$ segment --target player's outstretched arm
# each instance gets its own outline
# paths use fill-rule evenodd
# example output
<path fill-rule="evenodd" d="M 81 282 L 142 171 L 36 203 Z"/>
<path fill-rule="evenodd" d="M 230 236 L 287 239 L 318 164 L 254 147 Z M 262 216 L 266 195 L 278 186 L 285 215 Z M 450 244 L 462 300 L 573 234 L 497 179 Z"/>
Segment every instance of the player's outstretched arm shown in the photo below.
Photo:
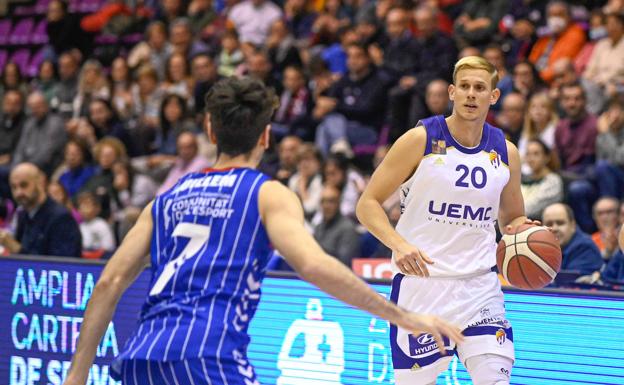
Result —
<path fill-rule="evenodd" d="M 84 385 L 96 353 L 96 348 L 111 320 L 118 302 L 123 293 L 149 262 L 148 258 L 153 226 L 151 213 L 152 202 L 144 209 L 135 225 L 129 232 L 118 249 L 106 265 L 95 287 L 85 312 L 78 343 L 66 380 L 64 385 Z"/>
<path fill-rule="evenodd" d="M 278 182 L 271 181 L 264 184 L 260 190 L 259 207 L 263 222 L 273 245 L 302 278 L 342 301 L 385 319 L 413 333 L 425 332 L 430 333 L 435 337 L 442 352 L 444 352 L 441 336 L 445 335 L 457 342 L 463 339 L 459 329 L 434 316 L 420 315 L 406 312 L 382 297 L 335 258 L 325 253 L 304 227 L 303 210 L 296 195 Z"/>
<path fill-rule="evenodd" d="M 498 222 L 501 232 L 508 233 L 514 228 L 524 223 L 533 222 L 526 217 L 523 197 L 521 191 L 521 165 L 519 153 L 515 145 L 507 140 L 507 148 L 509 165 L 510 177 L 508 182 L 501 193 Z"/>
<path fill-rule="evenodd" d="M 424 126 L 419 126 L 410 130 L 399 138 L 392 147 L 382 162 L 374 172 L 368 185 L 358 201 L 356 212 L 358 219 L 370 232 L 393 252 L 395 262 L 398 268 L 405 274 L 424 276 L 429 275 L 426 265 L 433 263 L 428 256 L 414 245 L 410 245 L 392 226 L 382 206 L 385 201 L 414 173 L 424 154 L 427 135 Z"/>

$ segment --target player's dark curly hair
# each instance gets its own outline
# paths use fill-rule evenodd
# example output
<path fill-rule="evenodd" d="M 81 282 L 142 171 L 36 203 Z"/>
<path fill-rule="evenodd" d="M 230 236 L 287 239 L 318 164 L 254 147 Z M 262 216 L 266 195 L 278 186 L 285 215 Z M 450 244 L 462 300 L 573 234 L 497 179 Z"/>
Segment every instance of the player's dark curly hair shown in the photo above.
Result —
<path fill-rule="evenodd" d="M 264 86 L 261 81 L 250 78 L 242 78 L 230 77 L 217 82 L 206 95 L 206 112 L 210 114 L 210 121 L 212 129 L 217 141 L 217 148 L 219 153 L 224 153 L 230 156 L 236 156 L 250 153 L 265 129 L 278 105 L 278 99 L 272 89 Z"/>

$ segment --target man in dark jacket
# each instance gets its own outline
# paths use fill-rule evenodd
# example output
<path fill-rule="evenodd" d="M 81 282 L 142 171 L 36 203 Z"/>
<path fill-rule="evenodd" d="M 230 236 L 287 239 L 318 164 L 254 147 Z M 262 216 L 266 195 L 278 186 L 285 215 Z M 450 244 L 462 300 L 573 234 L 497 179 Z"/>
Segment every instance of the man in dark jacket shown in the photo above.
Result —
<path fill-rule="evenodd" d="M 577 227 L 572 209 L 567 205 L 559 203 L 555 203 L 545 208 L 543 214 L 543 222 L 545 226 L 551 227 L 559 242 L 562 250 L 562 270 L 572 270 L 579 271 L 581 275 L 585 275 L 590 274 L 601 269 L 603 261 L 599 250 L 589 235 L 585 233 Z"/>
<path fill-rule="evenodd" d="M 337 188 L 326 184 L 322 191 L 321 202 L 322 222 L 314 228 L 314 237 L 326 252 L 330 253 L 336 257 L 347 266 L 351 267 L 351 260 L 359 256 L 359 237 L 355 225 L 352 220 L 342 215 L 340 211 L 341 193 Z"/>
<path fill-rule="evenodd" d="M 15 238 L 6 232 L 0 231 L 0 244 L 14 254 L 25 254 L 81 257 L 81 235 L 78 225 L 68 210 L 47 196 L 45 186 L 45 178 L 42 172 L 33 163 L 21 163 L 14 168 L 10 176 L 10 182 L 12 193 L 16 202 L 20 205 L 23 211 L 19 213 Z"/>
<path fill-rule="evenodd" d="M 348 73 L 331 86 L 326 96 L 319 97 L 312 116 L 316 119 L 323 119 L 317 129 L 316 138 L 316 144 L 324 155 L 328 154 L 332 146 L 339 141 L 346 141 L 348 145 L 369 144 L 375 144 L 384 120 L 387 92 L 390 80 L 385 76 L 372 64 L 367 46 L 359 44 L 351 44 L 346 48 Z"/>

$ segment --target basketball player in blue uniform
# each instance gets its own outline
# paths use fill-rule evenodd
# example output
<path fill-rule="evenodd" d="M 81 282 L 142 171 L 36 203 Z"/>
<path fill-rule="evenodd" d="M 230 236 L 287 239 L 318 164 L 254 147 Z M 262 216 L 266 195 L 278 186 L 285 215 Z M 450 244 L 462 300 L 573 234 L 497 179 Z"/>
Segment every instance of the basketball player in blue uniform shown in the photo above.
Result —
<path fill-rule="evenodd" d="M 454 102 L 453 113 L 447 118 L 436 116 L 423 120 L 397 140 L 375 173 L 358 203 L 357 214 L 361 222 L 393 252 L 392 264 L 394 272 L 391 298 L 400 306 L 418 312 L 432 313 L 451 320 L 462 328 L 465 338 L 463 342 L 445 340 L 445 350 L 455 352 L 466 367 L 475 385 L 508 385 L 514 359 L 512 327 L 505 317 L 504 301 L 499 280 L 491 268 L 496 265 L 495 220 L 507 232 L 524 223 L 540 224 L 526 219 L 520 187 L 520 160 L 516 147 L 505 139 L 503 131 L 484 122 L 490 106 L 495 104 L 501 94 L 497 88 L 498 76 L 494 67 L 483 58 L 473 56 L 464 58 L 456 63 L 453 75 L 454 84 L 449 86 L 450 99 Z M 416 334 L 397 325 L 391 327 L 391 345 L 397 385 L 435 385 L 437 376 L 447 368 L 451 357 L 439 354 L 439 344 L 426 334 Z M 398 189 L 400 193 L 402 213 L 395 230 L 391 225 L 380 204 Z"/>
<path fill-rule="evenodd" d="M 302 208 L 297 197 L 285 187 L 255 169 L 269 142 L 270 119 L 276 105 L 275 95 L 255 80 L 230 78 L 217 83 L 207 95 L 207 133 L 217 146 L 219 155 L 214 168 L 185 175 L 175 186 L 148 205 L 104 270 L 95 288 L 86 310 L 78 344 L 65 385 L 85 384 L 99 342 L 111 319 L 120 296 L 149 262 L 153 276 L 148 296 L 141 313 L 138 327 L 113 364 L 113 374 L 125 384 L 200 385 L 249 385 L 258 384 L 253 368 L 245 355 L 249 343 L 248 326 L 260 301 L 260 287 L 273 246 L 277 249 L 302 277 L 339 299 L 384 318 L 414 333 L 429 333 L 441 342 L 443 338 L 462 339 L 459 330 L 435 316 L 408 313 L 380 296 L 333 257 L 326 255 L 305 229 Z"/>

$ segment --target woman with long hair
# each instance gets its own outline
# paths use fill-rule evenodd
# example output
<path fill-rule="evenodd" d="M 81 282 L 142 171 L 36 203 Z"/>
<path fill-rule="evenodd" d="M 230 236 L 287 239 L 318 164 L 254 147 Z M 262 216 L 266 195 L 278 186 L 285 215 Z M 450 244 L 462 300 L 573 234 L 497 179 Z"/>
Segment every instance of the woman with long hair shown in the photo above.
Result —
<path fill-rule="evenodd" d="M 532 139 L 540 139 L 549 149 L 553 149 L 555 145 L 555 131 L 559 118 L 557 114 L 555 102 L 550 98 L 546 92 L 540 92 L 531 97 L 525 114 L 524 125 L 518 144 L 519 153 L 523 162 L 523 172 L 528 174 L 529 168 L 525 161 L 525 155 L 527 151 L 528 142 Z M 553 155 L 553 161 L 557 157 Z"/>
<path fill-rule="evenodd" d="M 110 97 L 110 91 L 107 79 L 101 64 L 96 60 L 91 59 L 84 63 L 80 72 L 78 83 L 78 93 L 74 99 L 73 104 L 73 117 L 75 118 L 87 116 L 89 103 L 95 98 L 99 98 L 108 100 Z"/>

